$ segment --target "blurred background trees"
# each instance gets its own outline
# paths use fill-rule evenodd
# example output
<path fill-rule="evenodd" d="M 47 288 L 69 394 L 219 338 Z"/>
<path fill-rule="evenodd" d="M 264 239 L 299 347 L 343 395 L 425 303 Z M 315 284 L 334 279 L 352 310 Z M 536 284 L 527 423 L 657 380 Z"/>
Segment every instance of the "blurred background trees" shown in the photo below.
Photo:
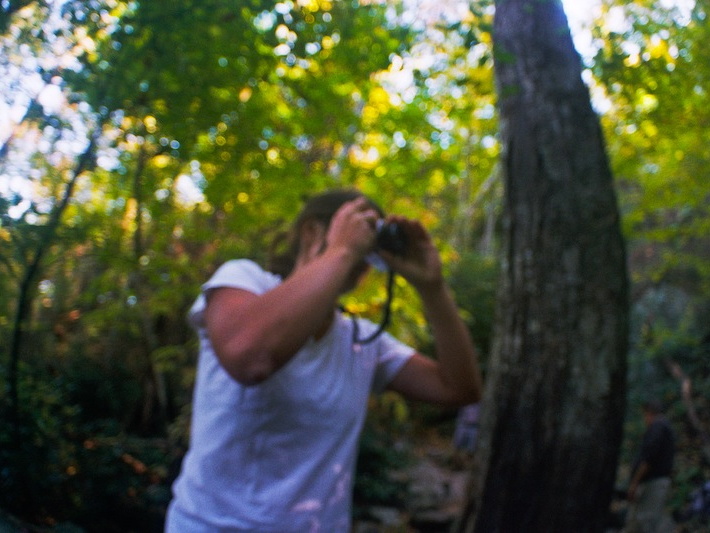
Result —
<path fill-rule="evenodd" d="M 0 358 L 2 428 L 0 432 L 0 507 L 45 525 L 70 520 L 87 528 L 152 530 L 159 521 L 170 478 L 186 443 L 196 341 L 183 320 L 204 279 L 225 259 L 240 255 L 260 260 L 308 193 L 332 186 L 357 186 L 390 210 L 421 218 L 440 242 L 457 297 L 486 359 L 491 327 L 502 190 L 492 44 L 492 3 L 295 1 L 64 1 L 5 1 L 0 8 Z M 632 283 L 632 316 L 629 363 L 629 403 L 632 407 L 650 390 L 667 402 L 682 438 L 675 503 L 680 509 L 693 485 L 707 476 L 708 459 L 700 453 L 708 423 L 710 274 L 708 156 L 708 2 L 602 1 L 590 26 L 591 42 L 583 52 L 584 77 L 603 126 L 621 209 Z M 429 341 L 418 308 L 405 287 L 398 287 L 392 330 L 407 340 L 423 347 Z M 345 304 L 377 319 L 385 297 L 381 280 L 376 279 Z M 380 414 L 408 423 L 407 407 L 385 401 Z M 639 425 L 629 416 L 623 457 L 627 460 Z M 681 396 L 680 378 L 691 388 Z"/>

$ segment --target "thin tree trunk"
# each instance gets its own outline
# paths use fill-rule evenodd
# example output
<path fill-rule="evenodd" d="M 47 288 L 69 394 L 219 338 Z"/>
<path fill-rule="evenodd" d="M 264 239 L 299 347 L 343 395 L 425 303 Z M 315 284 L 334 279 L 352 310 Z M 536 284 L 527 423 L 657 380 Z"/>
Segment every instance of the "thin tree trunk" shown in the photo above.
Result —
<path fill-rule="evenodd" d="M 71 199 L 78 179 L 83 173 L 91 167 L 95 158 L 95 149 L 100 127 L 91 136 L 87 147 L 78 160 L 60 201 L 53 210 L 47 224 L 44 228 L 44 233 L 32 259 L 28 264 L 20 283 L 17 306 L 12 331 L 9 354 L 8 375 L 8 383 L 10 403 L 10 417 L 12 421 L 14 438 L 16 446 L 20 445 L 20 429 L 18 375 L 24 332 L 29 322 L 31 307 L 34 295 L 34 285 L 45 254 L 53 242 L 63 214 Z"/>
<path fill-rule="evenodd" d="M 496 3 L 494 35 L 496 77 L 501 120 L 502 168 L 505 186 L 502 272 L 492 358 L 484 394 L 482 428 L 471 500 L 457 531 L 475 532 L 578 533 L 602 531 L 612 493 L 621 438 L 624 407 L 628 316 L 625 256 L 615 195 L 598 120 L 592 109 L 587 88 L 581 80 L 581 62 L 573 46 L 561 3 L 557 0 L 501 0 Z"/>
<path fill-rule="evenodd" d="M 139 295 L 139 299 L 136 309 L 142 330 L 146 341 L 144 354 L 145 358 L 144 364 L 141 370 L 141 385 L 143 390 L 144 402 L 139 414 L 139 424 L 143 430 L 152 429 L 157 423 L 161 432 L 165 430 L 168 416 L 168 398 L 166 380 L 162 371 L 157 367 L 152 355 L 159 346 L 159 342 L 154 330 L 154 323 L 147 307 L 148 298 L 145 288 L 147 282 L 138 265 L 144 253 L 144 244 L 143 217 L 145 165 L 147 160 L 150 156 L 142 145 L 138 157 L 137 165 L 133 181 L 133 197 L 136 201 L 135 230 L 133 236 L 133 253 L 137 268 L 129 277 L 129 287 Z M 158 419 L 156 422 L 156 402 Z"/>

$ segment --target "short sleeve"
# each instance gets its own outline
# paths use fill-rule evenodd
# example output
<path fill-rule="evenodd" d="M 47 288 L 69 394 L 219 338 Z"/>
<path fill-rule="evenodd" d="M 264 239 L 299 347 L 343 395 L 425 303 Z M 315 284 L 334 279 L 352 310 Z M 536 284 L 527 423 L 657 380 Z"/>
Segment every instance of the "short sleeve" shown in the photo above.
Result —
<path fill-rule="evenodd" d="M 228 261 L 218 268 L 210 279 L 202 285 L 201 292 L 188 313 L 188 321 L 194 328 L 200 328 L 204 326 L 204 312 L 206 305 L 206 294 L 213 289 L 226 287 L 245 290 L 257 294 L 263 294 L 279 285 L 281 281 L 280 277 L 264 270 L 252 260 L 240 259 Z"/>

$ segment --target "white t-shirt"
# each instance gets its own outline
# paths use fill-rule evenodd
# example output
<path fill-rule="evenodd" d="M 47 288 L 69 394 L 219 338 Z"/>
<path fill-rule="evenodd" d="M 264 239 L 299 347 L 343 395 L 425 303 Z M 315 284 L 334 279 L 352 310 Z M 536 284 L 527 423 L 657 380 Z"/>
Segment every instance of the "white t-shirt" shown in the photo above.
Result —
<path fill-rule="evenodd" d="M 327 334 L 317 341 L 311 340 L 283 367 L 263 383 L 253 386 L 243 386 L 230 377 L 218 362 L 204 328 L 205 292 L 218 287 L 234 287 L 261 294 L 277 286 L 282 280 L 247 259 L 226 262 L 203 287 L 189 314 L 189 320 L 199 333 L 200 351 L 193 404 L 190 448 L 184 460 L 181 473 L 173 487 L 174 496 L 166 530 L 181 533 L 197 531 L 305 533 L 310 532 L 334 533 L 350 531 L 352 490 L 359 436 L 364 423 L 369 393 L 382 391 L 413 353 L 412 349 L 385 333 L 369 344 L 354 346 L 352 342 L 353 321 L 339 314 Z M 358 319 L 359 334 L 362 339 L 376 328 L 371 322 Z"/>

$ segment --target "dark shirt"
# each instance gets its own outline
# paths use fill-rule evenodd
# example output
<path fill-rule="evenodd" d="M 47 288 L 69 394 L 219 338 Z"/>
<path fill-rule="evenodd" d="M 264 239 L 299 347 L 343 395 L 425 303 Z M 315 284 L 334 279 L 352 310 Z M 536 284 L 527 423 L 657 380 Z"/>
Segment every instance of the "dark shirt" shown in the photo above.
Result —
<path fill-rule="evenodd" d="M 673 465 L 674 447 L 674 435 L 669 423 L 665 418 L 659 418 L 651 423 L 644 434 L 639 455 L 633 469 L 634 472 L 641 462 L 646 462 L 648 465 L 648 470 L 642 481 L 647 481 L 663 477 L 670 477 Z"/>

